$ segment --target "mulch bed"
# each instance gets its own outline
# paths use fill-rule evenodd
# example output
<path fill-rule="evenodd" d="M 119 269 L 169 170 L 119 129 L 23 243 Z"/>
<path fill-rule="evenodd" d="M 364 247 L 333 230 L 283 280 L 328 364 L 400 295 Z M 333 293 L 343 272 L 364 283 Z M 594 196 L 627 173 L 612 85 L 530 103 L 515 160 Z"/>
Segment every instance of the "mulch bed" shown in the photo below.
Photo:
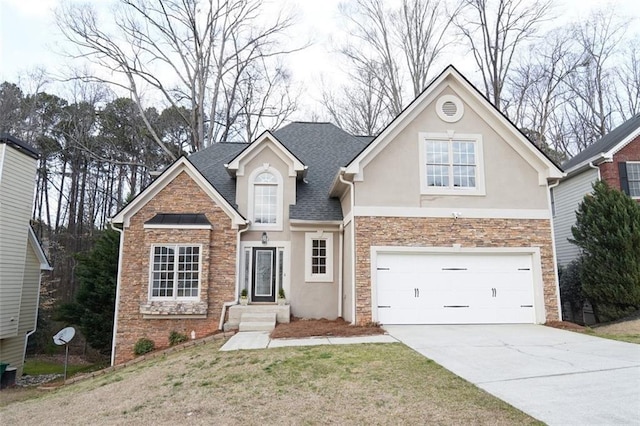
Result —
<path fill-rule="evenodd" d="M 282 323 L 277 325 L 270 335 L 271 338 L 293 338 L 316 337 L 345 337 L 375 335 L 384 334 L 385 332 L 382 328 L 377 325 L 359 326 L 354 326 L 340 318 L 335 320 L 319 319 L 307 319 L 293 318 L 290 323 Z"/>

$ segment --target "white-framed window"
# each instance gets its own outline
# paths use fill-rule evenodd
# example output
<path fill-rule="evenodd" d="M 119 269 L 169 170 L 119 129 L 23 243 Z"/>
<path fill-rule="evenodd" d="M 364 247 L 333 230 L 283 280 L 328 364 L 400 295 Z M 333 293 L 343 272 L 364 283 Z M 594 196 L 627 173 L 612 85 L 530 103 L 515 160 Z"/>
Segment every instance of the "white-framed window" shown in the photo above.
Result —
<path fill-rule="evenodd" d="M 266 164 L 254 171 L 249 177 L 250 186 L 249 191 L 249 214 L 253 229 L 265 229 L 278 230 L 282 229 L 283 195 L 283 182 L 282 177 L 278 171 Z"/>
<path fill-rule="evenodd" d="M 333 282 L 333 234 L 320 231 L 305 234 L 305 281 L 310 282 Z"/>
<path fill-rule="evenodd" d="M 485 195 L 482 147 L 482 135 L 457 134 L 450 132 L 446 134 L 437 134 L 421 133 L 419 142 L 421 181 L 421 193 L 426 194 L 471 195 Z"/>
<path fill-rule="evenodd" d="M 629 190 L 629 195 L 633 198 L 640 198 L 640 162 L 626 162 L 627 175 L 627 179 Z"/>
<path fill-rule="evenodd" d="M 199 300 L 200 290 L 201 264 L 201 245 L 167 245 L 152 245 L 151 251 L 149 295 L 151 300 Z"/>

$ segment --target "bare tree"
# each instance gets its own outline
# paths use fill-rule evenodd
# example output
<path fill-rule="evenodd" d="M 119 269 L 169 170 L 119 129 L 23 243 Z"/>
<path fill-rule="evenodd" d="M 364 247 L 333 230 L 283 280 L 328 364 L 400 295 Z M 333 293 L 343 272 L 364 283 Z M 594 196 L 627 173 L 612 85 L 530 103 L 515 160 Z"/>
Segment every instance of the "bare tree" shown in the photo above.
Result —
<path fill-rule="evenodd" d="M 505 86 L 506 80 L 518 49 L 529 39 L 534 35 L 540 24 L 548 18 L 551 0 L 538 0 L 527 2 L 520 0 L 461 0 L 459 4 L 460 12 L 453 16 L 454 22 L 460 33 L 466 41 L 482 76 L 486 96 L 498 109 L 502 109 L 502 93 Z"/>
<path fill-rule="evenodd" d="M 613 11 L 601 9 L 592 13 L 589 18 L 573 26 L 573 36 L 580 45 L 584 59 L 583 65 L 578 72 L 571 75 L 567 82 L 571 92 L 566 101 L 567 114 L 572 117 L 570 123 L 577 137 L 577 149 L 581 150 L 610 131 L 617 120 L 614 100 L 618 85 L 616 81 L 617 74 L 615 70 L 620 60 L 619 51 L 621 43 L 625 36 L 629 23 L 615 15 Z"/>
<path fill-rule="evenodd" d="M 383 105 L 378 79 L 370 69 L 360 69 L 359 74 L 355 74 L 355 84 L 348 86 L 341 86 L 337 94 L 327 88 L 323 89 L 323 96 L 322 103 L 333 121 L 337 126 L 354 135 L 376 135 L 390 118 Z"/>
<path fill-rule="evenodd" d="M 177 156 L 162 140 L 145 113 L 142 96 L 144 90 L 150 88 L 178 113 L 191 130 L 191 150 L 198 150 L 244 127 L 246 100 L 240 98 L 239 86 L 251 80 L 249 75 L 255 63 L 264 63 L 303 47 L 281 48 L 279 39 L 293 23 L 292 18 L 279 14 L 270 24 L 262 25 L 262 2 L 258 0 L 201 0 L 120 0 L 120 7 L 115 15 L 115 33 L 111 34 L 104 30 L 94 9 L 87 5 L 66 5 L 57 11 L 57 20 L 62 33 L 79 48 L 76 56 L 85 57 L 103 70 L 102 74 L 94 73 L 89 79 L 104 81 L 126 90 L 137 104 L 140 113 L 153 138 L 170 158 Z M 268 98 L 273 92 L 254 94 L 254 99 Z"/>
<path fill-rule="evenodd" d="M 448 31 L 451 21 L 445 10 L 445 2 L 441 0 L 402 0 L 397 8 L 389 8 L 384 0 L 354 0 L 341 5 L 340 9 L 346 20 L 349 40 L 338 49 L 347 60 L 350 69 L 348 73 L 349 83 L 336 91 L 324 90 L 323 103 L 335 122 L 352 132 L 374 134 L 391 118 L 398 115 L 406 105 L 406 100 L 416 98 L 427 85 L 434 64 L 451 41 Z"/>
<path fill-rule="evenodd" d="M 640 47 L 639 49 L 640 40 L 637 38 L 627 43 L 620 58 L 620 64 L 616 67 L 615 72 L 619 84 L 617 84 L 614 102 L 621 116 L 622 120 L 628 120 L 640 113 Z"/>
<path fill-rule="evenodd" d="M 527 56 L 514 66 L 506 82 L 506 95 L 503 101 L 503 108 L 518 127 L 527 131 L 529 135 L 540 148 L 550 152 L 567 153 L 569 147 L 564 145 L 566 138 L 555 138 L 550 122 L 563 104 L 569 91 L 566 83 L 570 76 L 578 71 L 585 63 L 584 56 L 580 54 L 579 46 L 575 42 L 570 31 L 560 28 L 545 34 L 546 43 L 541 46 L 530 46 Z M 557 159 L 563 158 L 559 153 Z"/>

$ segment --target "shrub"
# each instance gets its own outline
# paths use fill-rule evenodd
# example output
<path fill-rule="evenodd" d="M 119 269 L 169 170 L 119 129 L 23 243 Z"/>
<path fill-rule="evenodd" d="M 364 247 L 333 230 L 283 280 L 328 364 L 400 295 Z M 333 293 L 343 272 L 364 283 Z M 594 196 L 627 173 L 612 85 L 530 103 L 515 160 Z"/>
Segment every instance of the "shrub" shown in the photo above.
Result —
<path fill-rule="evenodd" d="M 188 339 L 186 335 L 178 332 L 176 331 L 171 331 L 169 337 L 169 342 L 170 346 L 174 346 L 181 343 L 186 342 Z"/>
<path fill-rule="evenodd" d="M 609 321 L 624 317 L 640 307 L 640 205 L 623 192 L 610 188 L 605 182 L 599 181 L 593 185 L 593 193 L 585 196 L 576 213 L 576 224 L 572 229 L 573 239 L 569 240 L 582 249 L 582 261 L 579 274 L 584 294 L 593 306 L 597 321 Z"/>
<path fill-rule="evenodd" d="M 142 355 L 150 352 L 154 350 L 155 349 L 155 345 L 153 341 L 147 338 L 141 338 L 135 343 L 134 348 L 134 354 L 137 355 Z"/>

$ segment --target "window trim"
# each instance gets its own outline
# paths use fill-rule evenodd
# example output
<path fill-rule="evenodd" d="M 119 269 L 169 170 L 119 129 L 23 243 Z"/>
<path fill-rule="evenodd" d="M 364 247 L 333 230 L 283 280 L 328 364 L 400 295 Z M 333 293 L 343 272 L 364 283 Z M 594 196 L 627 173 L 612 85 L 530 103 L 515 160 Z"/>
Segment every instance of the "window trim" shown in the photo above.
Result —
<path fill-rule="evenodd" d="M 637 180 L 633 180 L 629 179 L 629 164 L 632 164 L 638 166 L 636 167 L 640 167 L 640 161 L 626 161 L 625 164 L 627 175 L 626 180 L 627 178 L 627 183 L 629 191 L 629 195 L 632 199 L 636 200 L 640 199 L 640 194 L 636 195 L 632 195 L 631 192 L 631 188 L 630 183 L 633 182 L 637 182 Z"/>
<path fill-rule="evenodd" d="M 433 133 L 419 132 L 419 154 L 420 186 L 421 194 L 426 195 L 465 195 L 482 196 L 486 195 L 484 173 L 483 146 L 483 139 L 481 134 L 470 134 L 456 133 L 452 130 L 445 133 Z M 470 142 L 475 143 L 476 175 L 476 184 L 475 188 L 461 187 L 435 187 L 427 185 L 427 171 L 426 156 L 427 150 L 426 146 L 428 141 L 446 141 L 450 146 L 453 141 Z"/>
<path fill-rule="evenodd" d="M 333 253 L 333 232 L 316 231 L 318 232 L 309 232 L 305 233 L 305 282 L 334 282 L 333 269 L 334 258 Z M 326 240 L 326 269 L 324 274 L 316 274 L 312 273 L 312 248 L 314 240 Z"/>
<path fill-rule="evenodd" d="M 283 210 L 284 188 L 283 177 L 279 171 L 265 162 L 261 167 L 256 168 L 249 176 L 248 183 L 248 217 L 251 222 L 251 230 L 266 230 L 279 231 L 283 230 Z M 277 200 L 276 213 L 276 223 L 272 224 L 259 224 L 255 223 L 255 213 L 254 209 L 255 203 L 255 189 L 257 176 L 265 172 L 270 173 L 277 179 L 276 188 L 277 186 L 276 193 Z"/>
<path fill-rule="evenodd" d="M 182 243 L 153 243 L 150 248 L 149 274 L 148 281 L 148 301 L 183 302 L 192 302 L 201 300 L 202 288 L 202 273 L 203 275 L 202 263 L 203 257 L 202 244 Z M 198 297 L 177 297 L 177 285 L 178 271 L 174 269 L 174 296 L 170 297 L 153 296 L 154 251 L 156 247 L 168 247 L 176 249 L 177 252 L 180 247 L 198 247 L 199 252 L 198 265 Z"/>

